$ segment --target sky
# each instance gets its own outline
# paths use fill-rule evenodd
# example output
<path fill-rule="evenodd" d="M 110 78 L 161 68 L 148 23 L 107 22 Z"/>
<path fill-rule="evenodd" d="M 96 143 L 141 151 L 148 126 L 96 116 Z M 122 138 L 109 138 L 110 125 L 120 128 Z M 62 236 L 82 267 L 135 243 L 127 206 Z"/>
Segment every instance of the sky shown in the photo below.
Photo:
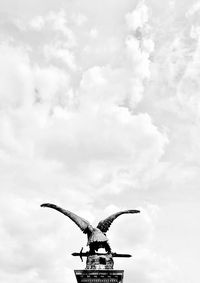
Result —
<path fill-rule="evenodd" d="M 53 210 L 41 208 L 40 204 L 46 202 L 54 203 L 87 219 L 94 225 L 114 212 L 125 209 L 141 209 L 140 214 L 122 216 L 115 221 L 107 233 L 113 252 L 133 254 L 131 259 L 115 259 L 115 268 L 126 270 L 124 282 L 151 283 L 195 283 L 200 281 L 199 269 L 200 237 L 199 219 L 200 215 L 200 81 L 200 2 L 195 0 L 147 0 L 101 0 L 42 0 L 0 0 L 0 186 L 1 190 L 0 205 L 0 283 L 53 283 L 76 282 L 73 269 L 85 269 L 85 263 L 78 258 L 72 257 L 71 253 L 80 251 L 82 246 L 86 252 L 87 237 L 67 218 Z"/>

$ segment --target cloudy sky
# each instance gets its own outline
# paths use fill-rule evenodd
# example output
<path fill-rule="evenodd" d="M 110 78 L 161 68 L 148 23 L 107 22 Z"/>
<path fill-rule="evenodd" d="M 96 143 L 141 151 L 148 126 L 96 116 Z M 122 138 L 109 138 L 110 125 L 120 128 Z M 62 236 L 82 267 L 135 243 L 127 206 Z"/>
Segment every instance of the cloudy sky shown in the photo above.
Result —
<path fill-rule="evenodd" d="M 113 251 L 133 254 L 131 259 L 115 260 L 115 268 L 125 269 L 125 282 L 150 283 L 195 283 L 200 281 L 199 269 L 200 237 L 199 219 L 200 215 L 200 79 L 200 2 L 193 0 L 150 0 L 146 1 L 126 0 L 33 0 L 0 0 L 0 186 L 1 190 L 0 207 L 0 283 L 54 283 L 75 282 L 73 270 L 85 268 L 85 264 L 70 254 L 86 247 L 86 237 L 70 220 L 52 210 L 39 208 L 42 202 L 51 202 L 73 211 L 94 223 L 116 211 L 123 209 L 141 209 L 141 215 L 123 216 L 115 221 L 108 235 Z"/>

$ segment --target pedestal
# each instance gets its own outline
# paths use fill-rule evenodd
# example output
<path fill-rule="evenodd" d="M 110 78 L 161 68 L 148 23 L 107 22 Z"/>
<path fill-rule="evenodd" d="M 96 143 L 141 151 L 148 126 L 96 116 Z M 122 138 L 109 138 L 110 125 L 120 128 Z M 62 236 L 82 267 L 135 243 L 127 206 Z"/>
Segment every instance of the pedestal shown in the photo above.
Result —
<path fill-rule="evenodd" d="M 78 283 L 121 283 L 123 282 L 123 278 L 124 272 L 123 270 L 90 270 L 92 269 L 88 270 L 87 269 L 83 270 L 74 270 L 76 278 Z"/>
<path fill-rule="evenodd" d="M 109 254 L 101 254 L 87 255 L 86 265 L 86 269 L 84 270 L 74 270 L 77 281 L 77 283 L 122 283 L 123 281 L 124 270 L 115 270 L 113 269 L 114 265 L 113 257 L 111 253 Z"/>

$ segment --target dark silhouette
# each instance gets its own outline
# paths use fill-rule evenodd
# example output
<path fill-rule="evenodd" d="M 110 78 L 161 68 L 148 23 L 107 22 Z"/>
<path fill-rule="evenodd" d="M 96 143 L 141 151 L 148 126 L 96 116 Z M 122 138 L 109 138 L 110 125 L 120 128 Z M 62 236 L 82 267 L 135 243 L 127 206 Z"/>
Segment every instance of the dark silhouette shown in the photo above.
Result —
<path fill-rule="evenodd" d="M 118 212 L 113 214 L 105 219 L 100 221 L 95 229 L 88 221 L 77 215 L 56 205 L 48 203 L 45 203 L 40 206 L 43 207 L 49 207 L 58 211 L 69 217 L 72 221 L 76 223 L 79 228 L 88 236 L 88 241 L 87 245 L 89 245 L 90 250 L 89 252 L 91 255 L 96 253 L 95 252 L 100 248 L 104 248 L 109 255 L 111 252 L 111 248 L 108 242 L 108 237 L 107 239 L 106 233 L 108 230 L 113 221 L 119 216 L 123 214 L 135 213 L 139 213 L 141 211 L 137 210 L 127 210 Z"/>

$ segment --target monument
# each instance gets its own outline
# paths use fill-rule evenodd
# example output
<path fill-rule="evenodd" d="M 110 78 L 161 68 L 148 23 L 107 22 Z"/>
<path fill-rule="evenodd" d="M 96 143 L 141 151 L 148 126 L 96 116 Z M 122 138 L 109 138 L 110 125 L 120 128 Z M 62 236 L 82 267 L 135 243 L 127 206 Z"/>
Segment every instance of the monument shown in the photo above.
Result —
<path fill-rule="evenodd" d="M 79 253 L 73 253 L 72 256 L 80 256 L 81 260 L 83 260 L 83 257 L 86 257 L 86 268 L 83 270 L 74 270 L 76 278 L 78 283 L 122 283 L 123 279 L 124 271 L 122 270 L 115 270 L 113 257 L 132 257 L 128 254 L 120 254 L 112 252 L 106 233 L 114 220 L 119 216 L 123 214 L 138 213 L 141 211 L 137 210 L 128 210 L 122 211 L 115 213 L 103 220 L 99 222 L 96 228 L 91 225 L 88 221 L 81 217 L 77 215 L 54 204 L 45 203 L 40 206 L 43 207 L 48 207 L 56 210 L 62 213 L 70 218 L 83 232 L 83 233 L 87 234 L 88 240 L 89 251 L 83 253 L 83 247 Z M 105 253 L 97 253 L 100 248 L 105 248 Z"/>

